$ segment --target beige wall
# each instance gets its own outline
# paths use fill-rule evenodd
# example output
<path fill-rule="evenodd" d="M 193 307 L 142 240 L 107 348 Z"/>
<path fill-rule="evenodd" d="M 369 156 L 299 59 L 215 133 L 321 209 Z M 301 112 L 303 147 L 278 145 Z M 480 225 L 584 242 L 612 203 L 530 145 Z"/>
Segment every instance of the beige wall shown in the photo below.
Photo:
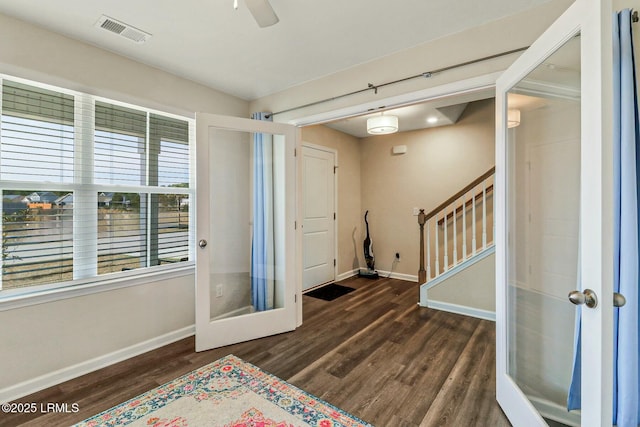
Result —
<path fill-rule="evenodd" d="M 80 91 L 167 112 L 186 115 L 193 117 L 195 112 L 204 112 L 249 117 L 248 102 L 115 54 L 0 14 L 0 72 L 40 82 Z"/>
<path fill-rule="evenodd" d="M 492 254 L 443 281 L 432 288 L 428 290 L 428 301 L 441 303 L 452 304 L 490 312 L 495 312 L 495 254 Z"/>
<path fill-rule="evenodd" d="M 170 279 L 151 279 L 145 284 L 27 307 L 0 311 L 0 365 L 10 369 L 0 369 L 0 402 L 14 391 L 8 389 L 22 383 L 26 390 L 45 385 L 39 376 L 54 375 L 44 379 L 60 378 L 116 360 L 132 349 L 139 349 L 191 333 L 194 322 L 194 270 L 190 269 L 181 277 Z M 169 112 L 192 116 L 198 111 L 248 117 L 249 111 L 247 102 L 136 62 L 5 16 L 0 15 L 0 72 L 111 98 Z"/>
<path fill-rule="evenodd" d="M 494 101 L 490 99 L 471 103 L 455 125 L 375 137 L 357 138 L 321 125 L 302 128 L 302 141 L 337 149 L 338 156 L 338 275 L 346 274 L 364 266 L 362 242 L 365 236 L 364 211 L 369 210 L 370 229 L 377 269 L 387 272 L 391 271 L 395 253 L 400 252 L 401 260 L 393 266 L 393 272 L 410 279 L 417 275 L 419 264 L 419 229 L 413 207 L 424 208 L 427 213 L 494 165 Z M 393 155 L 391 151 L 394 145 L 406 145 L 409 151 L 403 155 Z M 492 216 L 490 211 L 488 220 L 492 234 Z"/>
<path fill-rule="evenodd" d="M 494 103 L 492 99 L 470 103 L 456 125 L 447 126 L 389 135 L 364 138 L 361 143 L 362 212 L 369 210 L 370 228 L 377 268 L 389 272 L 396 252 L 400 252 L 401 260 L 394 268 L 395 273 L 416 276 L 419 266 L 419 226 L 413 212 L 414 207 L 423 208 L 427 213 L 494 165 Z M 402 155 L 392 155 L 392 147 L 396 145 L 407 145 L 407 153 Z"/>
<path fill-rule="evenodd" d="M 66 370 L 76 366 L 92 365 L 96 358 L 105 357 L 110 360 L 118 350 L 134 347 L 168 333 L 180 330 L 194 324 L 194 275 L 179 278 L 154 280 L 142 285 L 53 302 L 0 312 L 0 322 L 3 326 L 0 330 L 0 363 L 9 368 L 0 369 L 0 401 L 4 401 L 4 389 L 28 380 L 35 380 L 42 375 L 66 375 Z"/>
<path fill-rule="evenodd" d="M 361 181 L 360 148 L 360 139 L 321 125 L 315 125 L 302 128 L 302 142 L 325 146 L 336 150 L 338 166 L 337 174 L 338 184 L 337 190 L 338 254 L 338 275 L 350 272 L 364 266 L 362 246 Z"/>

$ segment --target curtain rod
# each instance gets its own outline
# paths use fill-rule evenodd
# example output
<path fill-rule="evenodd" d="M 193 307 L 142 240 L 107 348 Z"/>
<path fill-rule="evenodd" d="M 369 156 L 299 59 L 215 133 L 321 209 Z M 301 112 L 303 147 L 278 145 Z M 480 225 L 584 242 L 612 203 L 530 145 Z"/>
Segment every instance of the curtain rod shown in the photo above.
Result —
<path fill-rule="evenodd" d="M 379 88 L 385 87 L 418 78 L 429 78 L 438 73 L 465 66 L 520 52 L 526 50 L 530 46 L 526 46 L 492 55 L 464 62 L 434 70 L 425 72 L 396 80 L 376 85 L 368 83 L 366 88 L 347 93 L 324 99 L 272 113 L 266 115 L 267 118 L 280 114 L 317 105 L 350 96 L 373 90 L 376 95 Z M 640 19 L 638 11 L 633 11 L 632 16 L 632 22 L 637 23 Z"/>
<path fill-rule="evenodd" d="M 377 85 L 370 83 L 368 83 L 366 88 L 324 99 L 269 114 L 267 118 L 276 115 L 308 107 L 317 105 L 350 96 L 373 90 L 376 95 L 378 93 L 378 89 L 410 80 L 420 78 L 429 78 L 438 73 L 465 66 L 497 58 L 526 50 L 529 47 L 527 46 L 476 59 L 437 69 L 425 72 L 407 77 Z"/>

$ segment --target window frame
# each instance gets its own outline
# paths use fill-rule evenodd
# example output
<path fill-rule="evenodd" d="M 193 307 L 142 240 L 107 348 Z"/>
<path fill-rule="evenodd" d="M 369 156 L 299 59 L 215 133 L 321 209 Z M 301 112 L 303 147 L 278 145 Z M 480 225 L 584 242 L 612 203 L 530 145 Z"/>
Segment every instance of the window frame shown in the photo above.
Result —
<path fill-rule="evenodd" d="M 153 265 L 126 271 L 98 274 L 97 246 L 89 240 L 97 239 L 97 229 L 98 213 L 97 209 L 88 209 L 93 214 L 85 214 L 82 219 L 84 224 L 96 224 L 96 233 L 73 234 L 73 249 L 74 271 L 79 260 L 79 253 L 86 250 L 88 244 L 96 248 L 93 262 L 96 266 L 95 274 L 66 281 L 20 288 L 0 290 L 0 311 L 133 286 L 137 286 L 184 276 L 194 274 L 195 270 L 195 195 L 196 191 L 195 176 L 195 119 L 188 117 L 142 106 L 38 82 L 0 73 L 0 91 L 5 80 L 74 96 L 74 130 L 75 134 L 74 153 L 74 171 L 80 171 L 81 175 L 75 177 L 72 183 L 58 182 L 0 180 L 0 190 L 15 190 L 19 191 L 32 190 L 70 192 L 74 194 L 74 205 L 76 196 L 80 191 L 86 194 L 103 192 L 136 193 L 151 195 L 158 194 L 184 194 L 189 198 L 188 221 L 188 260 L 171 264 Z M 95 112 L 97 102 L 110 104 L 146 113 L 147 127 L 145 149 L 148 153 L 151 146 L 149 127 L 152 115 L 183 121 L 188 124 L 188 145 L 189 187 L 149 186 L 149 159 L 147 153 L 144 185 L 126 185 L 103 183 L 98 183 L 94 176 Z M 149 219 L 151 208 L 146 210 L 147 222 L 145 233 L 148 241 L 153 233 Z M 2 119 L 2 97 L 0 92 L 0 123 Z M 0 220 L 0 232 L 4 226 Z M 0 211 L 3 202 L 0 197 Z M 74 206 L 74 225 L 76 211 Z M 1 259 L 0 268 L 4 268 Z M 80 264 L 78 268 L 87 267 Z"/>

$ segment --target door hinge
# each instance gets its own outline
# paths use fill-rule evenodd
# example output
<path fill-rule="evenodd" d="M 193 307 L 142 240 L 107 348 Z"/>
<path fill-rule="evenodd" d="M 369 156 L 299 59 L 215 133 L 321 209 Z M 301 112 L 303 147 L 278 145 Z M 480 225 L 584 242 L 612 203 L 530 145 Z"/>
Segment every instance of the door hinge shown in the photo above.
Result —
<path fill-rule="evenodd" d="M 297 303 L 297 294 L 294 294 L 294 303 Z"/>
<path fill-rule="evenodd" d="M 333 219 L 336 220 L 336 214 L 334 211 L 333 215 Z"/>
<path fill-rule="evenodd" d="M 297 230 L 297 221 L 294 221 L 294 230 Z"/>
<path fill-rule="evenodd" d="M 333 172 L 335 175 L 338 167 L 339 166 L 334 166 L 333 168 Z"/>
<path fill-rule="evenodd" d="M 333 262 L 334 268 L 336 265 L 336 259 L 334 259 Z"/>
<path fill-rule="evenodd" d="M 298 149 L 294 148 L 294 157 L 297 157 L 297 150 Z"/>

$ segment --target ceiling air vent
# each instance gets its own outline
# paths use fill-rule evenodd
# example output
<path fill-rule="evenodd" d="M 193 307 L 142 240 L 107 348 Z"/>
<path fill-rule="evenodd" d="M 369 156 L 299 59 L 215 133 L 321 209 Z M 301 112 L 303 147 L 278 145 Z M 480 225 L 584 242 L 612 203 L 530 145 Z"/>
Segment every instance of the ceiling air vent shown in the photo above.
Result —
<path fill-rule="evenodd" d="M 151 37 L 151 34 L 145 32 L 125 23 L 103 15 L 94 26 L 107 30 L 137 43 L 144 43 L 147 39 Z"/>

